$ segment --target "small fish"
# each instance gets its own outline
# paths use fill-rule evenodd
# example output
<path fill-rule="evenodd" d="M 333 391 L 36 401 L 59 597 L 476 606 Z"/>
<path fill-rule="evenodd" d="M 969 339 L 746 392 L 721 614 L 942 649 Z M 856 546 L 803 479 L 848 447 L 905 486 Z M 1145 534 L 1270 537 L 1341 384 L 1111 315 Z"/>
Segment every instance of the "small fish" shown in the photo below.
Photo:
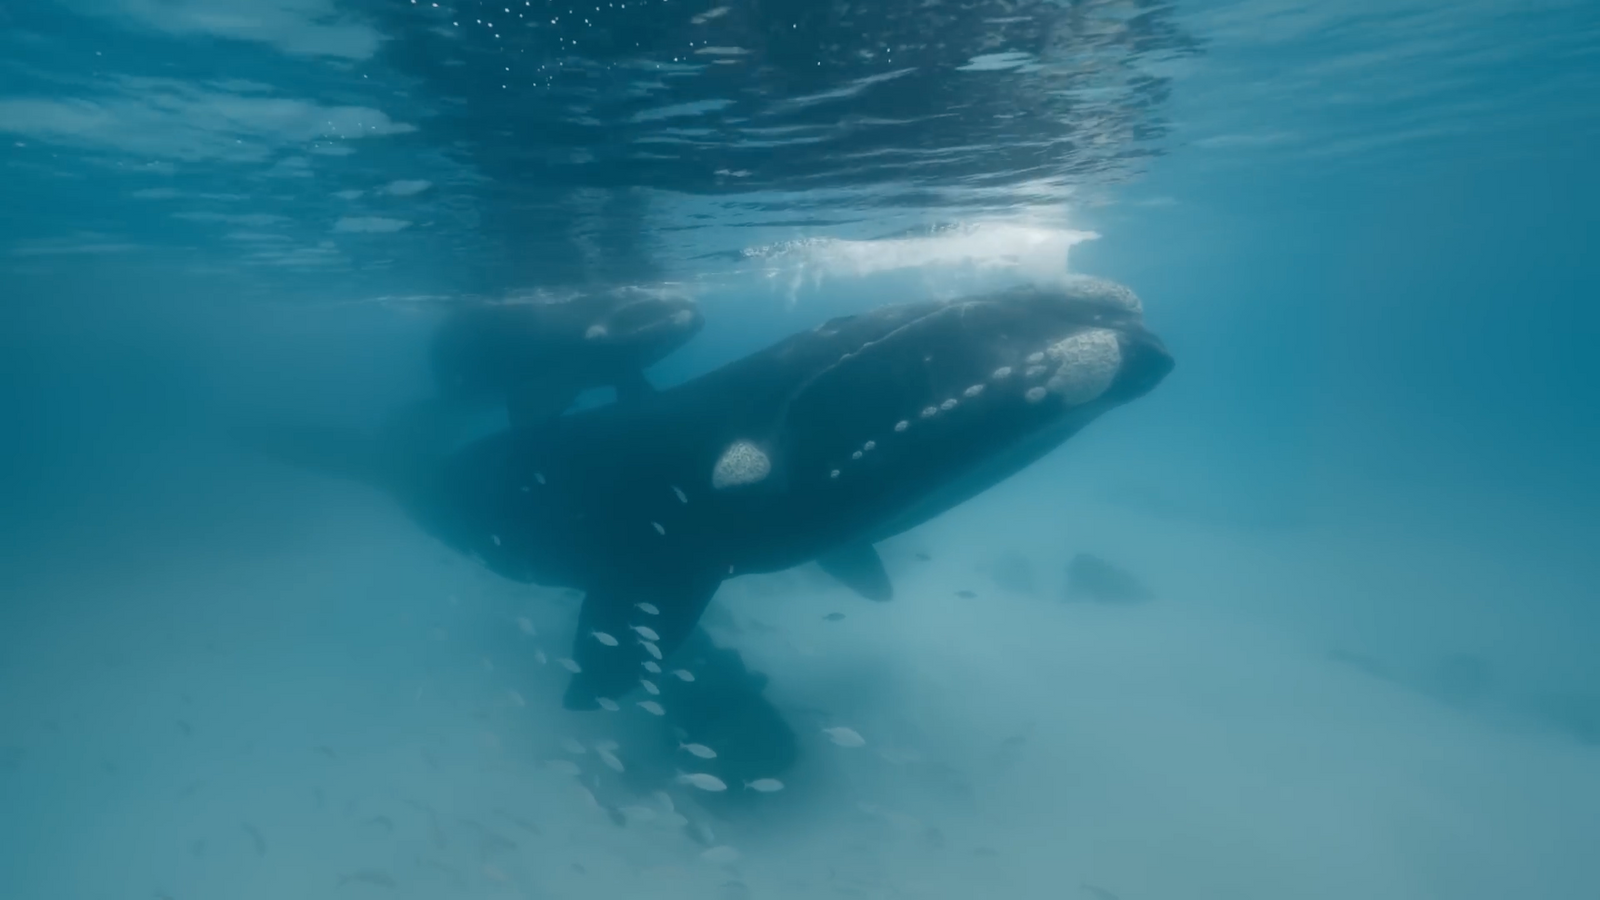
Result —
<path fill-rule="evenodd" d="M 546 480 L 544 475 L 539 472 L 535 472 L 535 479 L 538 484 L 542 485 L 546 484 Z"/>
<path fill-rule="evenodd" d="M 393 822 L 389 817 L 380 815 L 366 820 L 361 824 L 366 825 L 379 827 L 392 834 L 394 828 Z"/>
<path fill-rule="evenodd" d="M 490 864 L 484 864 L 482 868 L 482 872 L 487 879 L 493 882 L 501 884 L 507 884 L 510 880 L 508 876 L 500 869 Z"/>
<path fill-rule="evenodd" d="M 660 638 L 657 632 L 647 626 L 637 625 L 629 626 L 638 633 L 640 637 L 647 641 L 659 641 Z"/>
<path fill-rule="evenodd" d="M 192 736 L 193 730 L 188 722 L 181 720 L 176 721 L 177 726 L 184 736 Z"/>
<path fill-rule="evenodd" d="M 618 749 L 620 745 L 618 742 L 612 739 L 602 739 L 594 742 L 594 746 L 598 749 L 609 751 L 614 751 Z"/>
<path fill-rule="evenodd" d="M 709 759 L 716 758 L 717 754 L 712 748 L 698 743 L 680 743 L 679 748 L 688 752 L 697 757 L 704 759 Z"/>
<path fill-rule="evenodd" d="M 707 861 L 718 864 L 729 864 L 739 859 L 740 855 L 738 851 L 731 846 L 721 845 L 703 851 L 700 856 Z"/>
<path fill-rule="evenodd" d="M 646 679 L 640 679 L 640 682 L 648 694 L 655 695 L 660 695 L 660 689 L 652 682 Z"/>
<path fill-rule="evenodd" d="M 841 747 L 855 748 L 864 746 L 866 742 L 862 736 L 851 728 L 841 726 L 822 729 L 823 733 L 827 734 L 832 742 Z"/>
<path fill-rule="evenodd" d="M 972 590 L 956 590 L 956 596 L 965 599 L 973 599 L 977 596 Z"/>
<path fill-rule="evenodd" d="M 595 639 L 603 645 L 610 647 L 618 646 L 618 642 L 616 638 L 607 633 L 592 630 L 591 634 Z"/>
<path fill-rule="evenodd" d="M 542 649 L 537 649 L 536 647 L 534 655 L 535 662 L 541 666 L 547 664 L 548 658 Z"/>
<path fill-rule="evenodd" d="M 684 682 L 692 682 L 696 679 L 692 673 L 685 669 L 677 669 L 671 673 Z"/>
<path fill-rule="evenodd" d="M 1117 895 L 1108 890 L 1092 884 L 1086 883 L 1080 883 L 1080 889 L 1094 897 L 1098 900 L 1119 900 Z"/>
<path fill-rule="evenodd" d="M 659 609 L 653 604 L 646 602 L 640 602 L 635 604 L 636 608 L 649 615 L 659 615 Z"/>
<path fill-rule="evenodd" d="M 496 534 L 491 534 L 491 539 L 494 545 L 497 547 L 501 546 L 502 544 L 501 538 Z"/>
<path fill-rule="evenodd" d="M 386 873 L 375 870 L 362 870 L 352 874 L 339 876 L 338 886 L 342 887 L 348 884 L 363 884 L 390 889 L 394 889 L 398 886 L 396 881 Z"/>
<path fill-rule="evenodd" d="M 265 855 L 267 848 L 264 838 L 259 830 L 253 825 L 246 823 L 242 827 L 251 837 L 256 851 L 258 855 Z"/>
<path fill-rule="evenodd" d="M 688 498 L 682 489 L 675 485 L 670 487 L 681 503 L 688 504 Z"/>
<path fill-rule="evenodd" d="M 784 784 L 777 779 L 771 778 L 763 778 L 745 782 L 744 786 L 746 789 L 764 793 L 771 793 L 783 790 Z"/>
<path fill-rule="evenodd" d="M 337 760 L 337 754 L 329 747 L 325 745 L 320 745 L 315 748 L 317 752 L 320 752 L 331 760 Z"/>
<path fill-rule="evenodd" d="M 560 775 L 569 776 L 577 776 L 581 771 L 578 765 L 570 760 L 560 759 L 546 761 L 545 766 L 552 771 Z"/>
<path fill-rule="evenodd" d="M 571 737 L 564 737 L 561 742 L 562 748 L 567 752 L 577 755 L 581 755 L 587 752 L 582 743 Z"/>
<path fill-rule="evenodd" d="M 601 697 L 596 699 L 598 704 L 603 710 L 610 712 L 616 712 L 620 710 L 620 706 L 613 699 Z"/>
<path fill-rule="evenodd" d="M 582 672 L 582 668 L 575 660 L 568 658 L 561 658 L 558 663 L 572 673 L 577 674 Z"/>
<path fill-rule="evenodd" d="M 924 552 L 916 552 L 914 555 L 916 559 L 924 562 L 931 561 L 931 556 Z"/>
<path fill-rule="evenodd" d="M 519 692 L 515 690 L 507 690 L 507 698 L 510 705 L 517 708 L 521 708 L 526 706 L 525 700 Z"/>
<path fill-rule="evenodd" d="M 647 660 L 642 665 L 645 670 L 652 674 L 661 674 L 661 669 L 659 665 L 653 661 Z"/>
<path fill-rule="evenodd" d="M 660 523 L 652 521 L 651 524 L 654 529 L 658 532 L 658 534 L 664 535 L 666 532 L 665 528 Z"/>
<path fill-rule="evenodd" d="M 596 747 L 596 752 L 602 762 L 615 771 L 621 773 L 625 771 L 624 766 L 618 757 L 606 749 Z"/>
<path fill-rule="evenodd" d="M 486 856 L 492 853 L 513 851 L 517 849 L 517 844 L 504 836 L 487 829 L 484 829 L 481 839 L 480 851 Z"/>
<path fill-rule="evenodd" d="M 519 827 L 533 834 L 537 835 L 541 833 L 538 826 L 526 820 L 508 812 L 502 809 L 494 810 L 500 815 Z"/>
<path fill-rule="evenodd" d="M 678 783 L 691 785 L 697 788 L 711 792 L 719 792 L 727 790 L 727 785 L 719 778 L 713 775 L 705 773 L 680 773 L 678 777 Z"/>
<path fill-rule="evenodd" d="M 842 620 L 846 617 L 845 614 L 838 612 L 832 612 L 823 617 L 825 621 L 835 622 Z"/>
<path fill-rule="evenodd" d="M 654 715 L 659 716 L 664 715 L 664 708 L 658 703 L 650 699 L 645 701 L 639 701 L 637 705 L 646 711 Z"/>
<path fill-rule="evenodd" d="M 517 617 L 515 621 L 520 631 L 529 637 L 536 636 L 537 632 L 535 626 L 527 616 Z"/>
<path fill-rule="evenodd" d="M 662 790 L 656 790 L 651 795 L 669 812 L 675 812 L 675 806 L 669 794 Z"/>
<path fill-rule="evenodd" d="M 649 654 L 658 661 L 662 660 L 663 656 L 659 648 L 653 642 L 643 641 L 638 642 L 643 645 Z"/>

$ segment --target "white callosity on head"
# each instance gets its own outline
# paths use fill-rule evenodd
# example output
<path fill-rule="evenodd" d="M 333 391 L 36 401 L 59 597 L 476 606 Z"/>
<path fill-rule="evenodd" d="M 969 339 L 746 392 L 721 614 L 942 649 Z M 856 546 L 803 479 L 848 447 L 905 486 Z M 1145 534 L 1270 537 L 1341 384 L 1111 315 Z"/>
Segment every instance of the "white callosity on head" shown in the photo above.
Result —
<path fill-rule="evenodd" d="M 749 441 L 736 441 L 727 448 L 715 464 L 712 475 L 712 484 L 715 489 L 721 490 L 762 481 L 771 473 L 771 462 L 766 453 Z"/>
<path fill-rule="evenodd" d="M 1075 297 L 1097 300 L 1118 306 L 1137 315 L 1142 315 L 1142 304 L 1138 296 L 1129 288 L 1118 283 L 1098 278 L 1082 276 L 1071 279 L 1066 288 Z"/>
<path fill-rule="evenodd" d="M 1070 404 L 1076 405 L 1095 400 L 1111 386 L 1122 363 L 1120 343 L 1115 332 L 1105 329 L 1089 329 L 1052 344 L 1048 349 L 1048 356 L 1059 365 L 1047 383 L 1047 388 Z"/>

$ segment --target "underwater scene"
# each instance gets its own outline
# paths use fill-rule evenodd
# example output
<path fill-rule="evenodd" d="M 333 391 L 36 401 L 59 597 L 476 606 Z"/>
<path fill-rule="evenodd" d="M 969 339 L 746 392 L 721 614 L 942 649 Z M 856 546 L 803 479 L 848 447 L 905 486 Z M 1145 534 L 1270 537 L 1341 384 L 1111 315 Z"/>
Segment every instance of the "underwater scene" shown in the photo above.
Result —
<path fill-rule="evenodd" d="M 1600 2 L 1567 0 L 0 0 L 0 900 L 812 900 L 1586 900 L 1600 895 Z"/>

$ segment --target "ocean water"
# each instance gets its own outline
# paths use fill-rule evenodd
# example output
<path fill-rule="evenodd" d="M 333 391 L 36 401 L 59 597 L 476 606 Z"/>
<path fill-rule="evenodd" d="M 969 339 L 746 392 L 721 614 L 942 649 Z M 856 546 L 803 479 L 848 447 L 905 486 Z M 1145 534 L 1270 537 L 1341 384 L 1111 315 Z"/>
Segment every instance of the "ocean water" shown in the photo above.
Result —
<path fill-rule="evenodd" d="M 0 0 L 0 897 L 18 900 L 273 898 L 1083 898 L 1087 900 L 1600 898 L 1600 356 L 1600 176 L 1600 5 L 1580 0 L 777 0 L 474 3 L 395 0 Z M 838 315 L 1060 279 L 1074 273 L 1128 284 L 1178 363 L 1166 381 L 991 490 L 879 546 L 897 596 L 873 604 L 809 566 L 725 581 L 705 618 L 700 654 L 719 759 L 697 758 L 630 696 L 616 714 L 561 708 L 578 604 L 572 592 L 507 581 L 433 539 L 383 492 L 262 459 L 231 437 L 241 425 L 330 421 L 365 429 L 430 390 L 426 342 L 453 304 L 631 287 L 694 299 L 706 328 L 648 374 L 674 386 Z M 675 776 L 747 763 L 725 792 L 706 792 Z M 1083 553 L 1115 573 L 1099 595 L 1082 588 Z"/>

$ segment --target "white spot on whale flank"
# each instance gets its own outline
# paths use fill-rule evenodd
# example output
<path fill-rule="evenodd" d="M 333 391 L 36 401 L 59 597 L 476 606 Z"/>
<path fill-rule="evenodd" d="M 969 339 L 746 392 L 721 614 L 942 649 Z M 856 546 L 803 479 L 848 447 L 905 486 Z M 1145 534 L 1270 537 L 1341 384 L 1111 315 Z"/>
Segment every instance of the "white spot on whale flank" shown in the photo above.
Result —
<path fill-rule="evenodd" d="M 863 451 L 868 452 L 872 451 L 876 446 L 875 441 L 868 440 L 863 446 Z"/>
<path fill-rule="evenodd" d="M 658 534 L 664 535 L 666 532 L 664 526 L 657 522 L 652 521 L 651 524 Z"/>
<path fill-rule="evenodd" d="M 970 399 L 979 396 L 986 387 L 982 384 L 975 384 L 965 389 L 963 396 Z"/>
<path fill-rule="evenodd" d="M 1048 389 L 1070 404 L 1077 405 L 1089 402 L 1099 397 L 1114 381 L 1122 363 L 1120 342 L 1115 332 L 1105 329 L 1089 329 L 1073 335 L 1051 345 L 1048 350 L 1050 358 L 1061 363 L 1047 383 Z"/>
<path fill-rule="evenodd" d="M 1041 365 L 1035 365 L 1029 367 L 1024 374 L 1026 378 L 1033 379 L 1043 375 L 1046 371 L 1048 367 Z"/>
<path fill-rule="evenodd" d="M 863 452 L 859 450 L 852 452 L 852 460 L 859 460 L 863 457 Z"/>
<path fill-rule="evenodd" d="M 957 399 L 952 398 L 946 400 L 940 405 L 940 409 L 946 411 L 954 408 L 958 403 Z"/>
<path fill-rule="evenodd" d="M 589 340 L 597 340 L 603 338 L 608 335 L 608 330 L 605 325 L 597 323 L 589 327 L 585 333 L 585 338 Z"/>
<path fill-rule="evenodd" d="M 937 414 L 939 408 L 932 406 L 928 406 L 923 409 L 920 414 L 922 418 L 930 418 Z"/>
<path fill-rule="evenodd" d="M 1045 354 L 1042 352 L 1035 352 L 1026 357 L 1025 361 L 1031 365 L 1036 365 L 1043 362 Z"/>
<path fill-rule="evenodd" d="M 1043 400 L 1046 396 L 1048 392 L 1044 387 L 1036 386 L 1029 389 L 1025 394 L 1025 399 L 1030 403 L 1037 403 Z"/>
<path fill-rule="evenodd" d="M 894 427 L 895 432 L 903 432 L 907 430 L 910 423 L 906 420 L 900 420 Z"/>
<path fill-rule="evenodd" d="M 540 472 L 536 472 L 534 477 L 538 484 L 542 485 L 546 484 L 545 476 Z"/>
<path fill-rule="evenodd" d="M 681 503 L 688 504 L 688 499 L 684 491 L 674 484 L 671 488 L 673 492 Z"/>
<path fill-rule="evenodd" d="M 839 469 L 832 469 L 829 475 L 830 479 L 837 479 L 841 474 Z"/>
<path fill-rule="evenodd" d="M 716 462 L 712 475 L 712 488 L 719 490 L 761 482 L 771 473 L 771 459 L 758 447 L 749 441 L 739 440 L 730 445 Z"/>
<path fill-rule="evenodd" d="M 1011 367 L 1007 366 L 1002 366 L 994 371 L 991 376 L 993 380 L 1004 380 L 1010 377 L 1013 371 Z"/>

